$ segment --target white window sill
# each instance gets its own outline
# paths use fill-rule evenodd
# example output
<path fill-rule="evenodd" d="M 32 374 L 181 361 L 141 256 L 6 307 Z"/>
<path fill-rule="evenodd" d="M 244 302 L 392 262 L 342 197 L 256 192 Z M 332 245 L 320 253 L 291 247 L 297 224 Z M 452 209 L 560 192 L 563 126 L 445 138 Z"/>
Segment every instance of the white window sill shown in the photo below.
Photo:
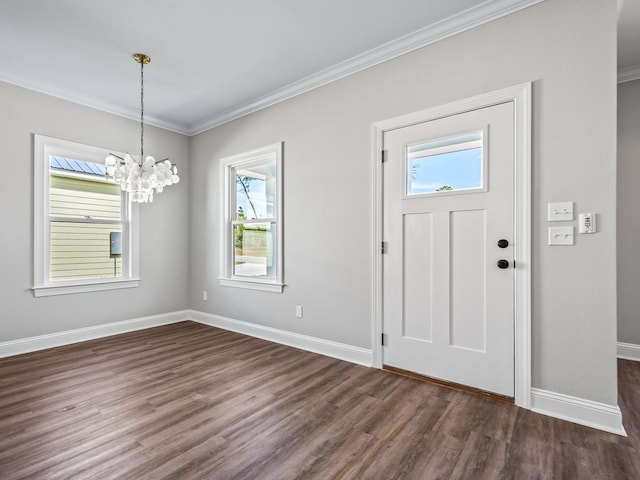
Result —
<path fill-rule="evenodd" d="M 252 281 L 240 280 L 224 278 L 219 278 L 220 285 L 225 286 L 248 289 L 265 291 L 278 293 L 282 293 L 285 285 L 280 283 L 272 283 Z"/>
<path fill-rule="evenodd" d="M 98 281 L 87 283 L 59 284 L 33 287 L 33 292 L 35 297 L 39 297 L 70 294 L 129 288 L 137 288 L 140 281 L 139 279 L 128 279 L 126 280 L 120 280 Z"/>

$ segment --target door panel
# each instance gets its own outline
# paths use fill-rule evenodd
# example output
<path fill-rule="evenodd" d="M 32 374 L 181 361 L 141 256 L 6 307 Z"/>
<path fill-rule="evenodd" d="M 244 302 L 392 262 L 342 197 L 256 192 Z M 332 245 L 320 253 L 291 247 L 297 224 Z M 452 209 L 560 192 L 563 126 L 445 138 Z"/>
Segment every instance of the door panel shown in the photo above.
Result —
<path fill-rule="evenodd" d="M 388 252 L 383 257 L 383 325 L 387 340 L 383 350 L 383 362 L 387 365 L 513 397 L 514 371 L 514 269 L 498 269 L 496 262 L 501 258 L 513 261 L 514 204 L 513 169 L 514 147 L 513 104 L 510 102 L 386 132 L 383 139 L 387 157 L 384 167 L 384 185 L 383 230 Z M 502 250 L 496 245 L 499 238 L 509 239 L 510 246 Z"/>
<path fill-rule="evenodd" d="M 432 313 L 431 309 L 432 301 L 431 295 L 433 278 L 432 273 L 431 241 L 433 228 L 432 223 L 433 215 L 429 213 L 420 213 L 404 215 L 404 264 L 405 288 L 404 295 L 403 336 L 430 342 L 432 338 Z"/>
<path fill-rule="evenodd" d="M 450 342 L 451 346 L 470 349 L 484 352 L 486 348 L 486 297 L 484 288 L 477 288 L 484 284 L 486 260 L 486 210 L 463 210 L 450 213 L 450 232 L 449 236 L 451 244 L 450 263 L 450 282 L 451 286 L 450 295 Z"/>

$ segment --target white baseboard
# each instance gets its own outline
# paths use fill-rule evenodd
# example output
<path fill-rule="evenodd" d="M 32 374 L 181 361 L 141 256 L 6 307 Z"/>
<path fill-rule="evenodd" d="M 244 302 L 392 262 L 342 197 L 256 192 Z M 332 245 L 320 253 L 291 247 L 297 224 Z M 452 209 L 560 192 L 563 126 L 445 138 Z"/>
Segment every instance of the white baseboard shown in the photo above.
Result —
<path fill-rule="evenodd" d="M 113 335 L 189 320 L 294 347 L 362 365 L 372 366 L 372 354 L 371 350 L 282 330 L 241 321 L 225 317 L 192 310 L 184 310 L 95 326 L 59 332 L 0 343 L 0 358 L 52 348 Z"/>
<path fill-rule="evenodd" d="M 622 423 L 622 415 L 619 407 L 570 396 L 540 389 L 532 388 L 531 399 L 531 410 L 535 412 L 620 435 L 627 436 Z"/>
<path fill-rule="evenodd" d="M 199 323 L 224 329 L 305 350 L 346 361 L 370 367 L 374 364 L 372 350 L 349 345 L 278 329 L 241 321 L 217 315 L 192 310 L 188 312 L 190 319 Z"/>
<path fill-rule="evenodd" d="M 640 361 L 640 345 L 618 342 L 617 345 L 617 354 L 618 358 L 636 361 Z"/>
<path fill-rule="evenodd" d="M 189 310 L 156 315 L 89 327 L 53 333 L 44 335 L 9 341 L 0 343 L 0 358 L 71 344 L 94 339 L 143 329 L 189 320 Z"/>

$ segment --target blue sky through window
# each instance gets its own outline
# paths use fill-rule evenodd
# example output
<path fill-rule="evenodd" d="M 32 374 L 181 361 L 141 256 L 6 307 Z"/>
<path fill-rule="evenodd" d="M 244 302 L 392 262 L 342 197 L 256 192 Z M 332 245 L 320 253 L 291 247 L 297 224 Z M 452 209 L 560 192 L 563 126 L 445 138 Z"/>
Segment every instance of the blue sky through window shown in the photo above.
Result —
<path fill-rule="evenodd" d="M 236 210 L 241 206 L 247 219 L 254 219 L 267 218 L 267 199 L 265 191 L 266 182 L 261 179 L 250 177 L 241 177 L 250 181 L 246 182 L 248 189 L 248 197 L 241 183 L 236 180 Z"/>
<path fill-rule="evenodd" d="M 471 149 L 413 159 L 409 161 L 409 178 L 408 193 L 412 194 L 431 193 L 444 186 L 450 186 L 454 190 L 482 187 L 482 168 L 481 147 Z"/>

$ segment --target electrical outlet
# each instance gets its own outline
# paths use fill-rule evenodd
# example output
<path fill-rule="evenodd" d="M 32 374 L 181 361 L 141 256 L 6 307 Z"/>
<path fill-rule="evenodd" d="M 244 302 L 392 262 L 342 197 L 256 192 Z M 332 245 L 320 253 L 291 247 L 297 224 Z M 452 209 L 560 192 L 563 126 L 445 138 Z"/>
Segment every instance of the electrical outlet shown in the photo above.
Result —
<path fill-rule="evenodd" d="M 303 307 L 299 305 L 300 306 L 296 306 L 296 317 L 299 318 L 303 318 Z"/>
<path fill-rule="evenodd" d="M 207 301 L 208 299 L 208 293 L 207 291 L 203 291 L 202 294 L 202 299 L 203 301 Z"/>

